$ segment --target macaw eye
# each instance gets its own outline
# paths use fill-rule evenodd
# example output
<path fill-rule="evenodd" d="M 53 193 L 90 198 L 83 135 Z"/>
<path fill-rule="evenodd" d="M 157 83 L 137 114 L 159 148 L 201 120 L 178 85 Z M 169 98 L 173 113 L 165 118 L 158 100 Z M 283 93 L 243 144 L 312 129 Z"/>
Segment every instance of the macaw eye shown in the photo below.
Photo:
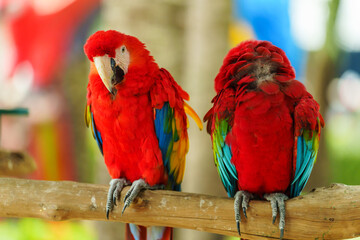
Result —
<path fill-rule="evenodd" d="M 126 48 L 125 47 L 124 45 L 121 49 L 121 52 L 124 53 Z"/>

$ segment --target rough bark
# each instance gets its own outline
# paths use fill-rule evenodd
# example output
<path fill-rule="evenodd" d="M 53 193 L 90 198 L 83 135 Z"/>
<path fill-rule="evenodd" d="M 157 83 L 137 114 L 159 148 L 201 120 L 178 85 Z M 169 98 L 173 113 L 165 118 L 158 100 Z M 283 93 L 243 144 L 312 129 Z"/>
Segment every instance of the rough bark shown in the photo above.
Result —
<path fill-rule="evenodd" d="M 104 185 L 100 185 L 63 181 L 43 181 L 2 178 L 0 182 L 0 217 L 26 217 L 41 218 L 54 221 L 67 220 L 105 220 L 105 212 L 106 198 L 108 187 Z M 123 194 L 121 195 L 121 199 L 110 216 L 110 221 L 129 222 L 147 226 L 152 225 L 165 225 L 178 228 L 185 228 L 233 236 L 238 236 L 234 219 L 233 198 L 217 197 L 208 195 L 159 190 L 159 191 L 143 191 L 132 205 L 121 215 Z M 342 239 L 360 236 L 360 186 L 349 186 L 338 184 L 334 184 L 329 187 L 317 189 L 306 195 L 286 201 L 286 216 L 285 239 Z M 247 214 L 248 218 L 243 220 L 241 224 L 242 237 L 249 239 L 279 238 L 278 220 L 271 225 L 271 212 L 270 203 L 263 201 L 251 201 Z M 124 193 L 130 188 L 126 187 L 123 191 Z"/>

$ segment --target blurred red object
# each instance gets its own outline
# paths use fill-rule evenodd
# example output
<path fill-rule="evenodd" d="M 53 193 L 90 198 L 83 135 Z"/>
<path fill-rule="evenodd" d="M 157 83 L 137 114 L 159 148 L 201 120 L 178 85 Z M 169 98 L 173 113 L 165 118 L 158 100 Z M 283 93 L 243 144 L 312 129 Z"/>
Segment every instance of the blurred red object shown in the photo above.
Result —
<path fill-rule="evenodd" d="M 28 106 L 30 114 L 26 123 L 20 122 L 13 119 L 4 119 L 3 147 L 10 149 L 28 149 L 30 154 L 35 158 L 38 168 L 31 178 L 49 180 L 77 180 L 77 165 L 75 155 L 74 133 L 69 106 L 66 101 L 64 90 L 59 82 L 64 79 L 65 67 L 70 66 L 73 61 L 68 56 L 83 54 L 82 45 L 78 39 L 85 41 L 89 24 L 100 7 L 101 0 L 0 0 L 0 12 L 1 16 L 0 23 L 3 31 L 0 36 L 5 44 L 2 45 L 3 59 L 2 63 L 6 64 L 4 73 L 0 74 L 0 106 Z"/>
<path fill-rule="evenodd" d="M 69 50 L 76 32 L 89 15 L 95 11 L 100 5 L 100 0 L 76 0 L 70 1 L 68 5 L 50 13 L 42 13 L 36 10 L 34 0 L 26 0 L 22 1 L 17 1 L 23 4 L 17 12 L 5 18 L 5 23 L 8 28 L 16 50 L 16 55 L 14 65 L 13 63 L 11 74 L 13 74 L 17 66 L 23 62 L 28 61 L 32 65 L 34 74 L 33 86 L 38 87 L 44 87 L 50 84 L 55 79 L 54 76 L 60 70 L 64 63 L 65 57 Z M 0 4 L 1 7 L 14 3 L 11 1 L 5 1 Z M 44 3 L 49 5 L 49 2 L 43 1 Z"/>

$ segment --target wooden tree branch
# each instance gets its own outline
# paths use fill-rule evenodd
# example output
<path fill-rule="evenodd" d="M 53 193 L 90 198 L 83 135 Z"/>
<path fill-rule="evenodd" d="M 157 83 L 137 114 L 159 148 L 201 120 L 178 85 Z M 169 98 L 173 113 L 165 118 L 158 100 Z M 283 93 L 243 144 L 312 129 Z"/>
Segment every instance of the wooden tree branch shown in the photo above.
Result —
<path fill-rule="evenodd" d="M 26 176 L 35 171 L 36 169 L 36 164 L 33 158 L 28 154 L 24 152 L 18 151 L 9 151 L 2 149 L 0 149 L 0 176 L 17 177 L 21 177 Z"/>
<path fill-rule="evenodd" d="M 64 181 L 60 182 L 27 180 L 3 178 L 0 181 L 0 217 L 32 217 L 58 221 L 63 220 L 76 220 L 80 219 L 93 220 L 105 220 L 105 212 L 106 198 L 108 187 L 103 185 L 90 184 Z M 126 211 L 121 216 L 122 200 L 110 215 L 110 221 L 129 222 L 147 226 L 152 225 L 158 225 L 192 229 L 233 236 L 238 236 L 234 219 L 233 206 L 233 199 L 206 195 L 158 190 L 160 191 L 144 191 Z M 329 187 L 317 189 L 306 195 L 286 201 L 286 216 L 285 239 L 342 239 L 360 236 L 360 186 L 350 186 L 335 184 Z M 278 221 L 271 225 L 271 214 L 270 203 L 263 201 L 251 201 L 248 210 L 248 218 L 243 220 L 241 224 L 242 237 L 252 239 L 279 238 Z M 123 192 L 128 191 L 126 187 Z"/>

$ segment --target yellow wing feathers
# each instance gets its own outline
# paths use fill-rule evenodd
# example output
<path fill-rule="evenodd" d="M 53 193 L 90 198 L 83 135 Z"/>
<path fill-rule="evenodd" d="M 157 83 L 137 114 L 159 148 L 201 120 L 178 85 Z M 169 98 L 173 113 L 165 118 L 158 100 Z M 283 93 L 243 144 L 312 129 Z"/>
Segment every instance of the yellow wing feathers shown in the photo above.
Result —
<path fill-rule="evenodd" d="M 172 150 L 170 157 L 170 172 L 175 176 L 175 180 L 177 184 L 181 183 L 184 175 L 185 167 L 185 158 L 187 153 L 189 149 L 189 143 L 187 131 L 188 125 L 188 120 L 181 112 L 174 110 L 174 120 L 172 123 L 172 131 L 177 133 L 177 141 L 173 141 Z M 184 110 L 186 114 L 193 118 L 197 125 L 202 131 L 203 126 L 201 121 L 199 117 L 196 113 L 188 104 L 184 102 Z"/>

